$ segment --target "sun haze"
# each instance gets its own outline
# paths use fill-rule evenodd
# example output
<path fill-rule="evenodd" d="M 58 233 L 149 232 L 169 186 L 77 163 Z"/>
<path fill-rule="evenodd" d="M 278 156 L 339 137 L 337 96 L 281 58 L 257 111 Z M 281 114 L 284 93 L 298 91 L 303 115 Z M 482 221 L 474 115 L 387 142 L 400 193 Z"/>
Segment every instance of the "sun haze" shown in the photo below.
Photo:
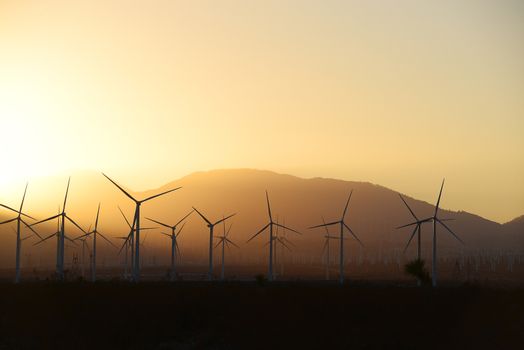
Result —
<path fill-rule="evenodd" d="M 104 170 L 135 190 L 153 188 L 197 170 L 245 167 L 265 169 L 307 177 L 317 176 L 374 182 L 434 203 L 441 179 L 447 177 L 446 207 L 467 210 L 502 223 L 524 213 L 524 3 L 510 0 L 496 1 L 316 1 L 26 1 L 4 0 L 0 2 L 0 142 L 3 163 L 0 179 L 1 198 L 12 193 L 18 196 L 26 179 L 82 169 Z"/>

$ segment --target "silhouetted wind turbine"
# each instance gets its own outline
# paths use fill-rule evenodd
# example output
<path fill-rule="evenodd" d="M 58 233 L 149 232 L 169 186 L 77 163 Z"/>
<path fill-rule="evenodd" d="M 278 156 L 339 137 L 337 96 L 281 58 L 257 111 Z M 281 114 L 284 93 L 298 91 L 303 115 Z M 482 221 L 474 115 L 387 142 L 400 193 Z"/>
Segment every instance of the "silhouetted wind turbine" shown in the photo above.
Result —
<path fill-rule="evenodd" d="M 326 258 L 326 260 L 325 279 L 328 280 L 330 279 L 329 273 L 330 267 L 330 245 L 329 243 L 331 239 L 335 239 L 339 238 L 335 236 L 331 236 L 327 224 L 325 227 L 326 233 L 325 237 L 324 235 L 325 241 L 323 248 L 323 253 L 325 254 Z M 326 224 L 324 219 L 322 216 L 322 220 L 324 225 Z"/>
<path fill-rule="evenodd" d="M 219 240 L 215 246 L 215 248 L 219 246 L 220 245 L 222 245 L 221 250 L 222 250 L 221 269 L 221 280 L 224 281 L 225 277 L 225 249 L 226 245 L 229 249 L 229 245 L 232 245 L 238 248 L 240 247 L 237 245 L 232 241 L 228 238 L 232 225 L 231 223 L 226 233 L 225 222 L 224 220 L 223 222 L 224 229 L 223 236 L 219 236 L 217 237 Z"/>
<path fill-rule="evenodd" d="M 99 235 L 112 246 L 115 248 L 118 248 L 98 230 L 98 226 L 100 210 L 100 203 L 99 203 L 96 216 L 94 228 L 93 230 L 88 232 L 83 235 L 76 238 L 77 239 L 86 238 L 92 235 L 93 239 L 92 260 L 91 277 L 93 282 L 97 281 L 96 280 L 96 264 L 97 246 L 96 241 L 97 243 L 97 236 Z"/>
<path fill-rule="evenodd" d="M 124 243 L 118 254 L 120 254 L 123 248 L 124 249 L 125 247 L 124 266 L 124 278 L 127 279 L 128 277 L 128 253 L 129 253 L 128 249 L 130 244 L 129 235 L 128 236 L 124 236 L 116 237 L 114 238 L 124 240 Z"/>
<path fill-rule="evenodd" d="M 176 230 L 178 225 L 180 224 L 195 211 L 192 210 L 174 225 L 169 225 L 156 220 L 149 218 L 145 218 L 149 220 L 165 227 L 171 229 L 171 234 L 162 233 L 171 238 L 171 265 L 170 278 L 173 282 L 176 278 L 176 253 L 178 249 L 177 238 L 180 232 L 177 235 Z M 182 231 L 183 225 L 181 229 Z"/>
<path fill-rule="evenodd" d="M 43 220 L 36 222 L 30 226 L 34 226 L 51 220 L 56 219 L 60 220 L 61 228 L 60 228 L 57 253 L 57 275 L 59 280 L 64 280 L 64 250 L 65 244 L 64 240 L 66 239 L 65 232 L 65 225 L 66 219 L 80 230 L 81 232 L 86 233 L 78 224 L 67 215 L 65 210 L 67 201 L 68 194 L 70 183 L 70 179 L 69 177 L 66 190 L 62 212 L 58 214 Z M 45 239 L 40 242 L 44 241 L 49 238 L 51 238 L 54 234 L 49 236 Z"/>
<path fill-rule="evenodd" d="M 89 252 L 89 247 L 87 241 L 87 237 L 82 237 L 84 238 L 78 239 L 81 241 L 82 245 L 81 258 L 82 256 L 81 270 L 82 278 L 85 278 L 85 254 L 86 248 Z M 91 229 L 87 230 L 90 231 L 90 230 Z"/>
<path fill-rule="evenodd" d="M 23 216 L 27 217 L 31 219 L 36 220 L 30 216 L 23 213 L 22 211 L 26 195 L 28 184 L 26 184 L 23 196 L 21 202 L 19 210 L 13 209 L 5 205 L 1 204 L 0 205 L 1 206 L 14 212 L 18 214 L 15 218 L 0 222 L 0 225 L 7 224 L 15 221 L 17 222 L 16 237 L 16 252 L 15 265 L 16 269 L 15 274 L 15 283 L 19 283 L 20 279 L 20 268 L 21 246 L 22 241 L 21 236 L 21 223 L 28 228 L 37 236 L 41 239 L 43 238 L 21 217 Z"/>
<path fill-rule="evenodd" d="M 214 226 L 222 222 L 224 222 L 228 219 L 235 215 L 236 215 L 236 213 L 232 214 L 213 223 L 210 221 L 200 212 L 194 207 L 192 208 L 200 215 L 202 219 L 206 222 L 210 232 L 209 249 L 209 261 L 208 280 L 213 280 L 213 234 Z"/>
<path fill-rule="evenodd" d="M 295 244 L 285 237 L 285 229 L 281 229 L 284 231 L 283 232 L 280 236 L 279 234 L 279 226 L 277 226 L 275 231 L 275 235 L 273 238 L 274 249 L 273 256 L 273 263 L 276 267 L 279 260 L 278 259 L 278 255 L 277 253 L 278 249 L 277 249 L 279 244 L 290 252 L 292 251 L 292 250 L 290 246 L 296 247 Z M 270 242 L 269 240 L 264 246 L 268 246 Z M 276 279 L 277 274 L 275 274 L 273 279 Z M 285 225 L 285 221 L 283 221 L 282 225 Z M 282 252 L 280 256 L 284 256 Z M 278 225 L 278 218 L 276 222 Z M 282 263 L 281 266 L 282 268 Z"/>
<path fill-rule="evenodd" d="M 339 243 L 340 249 L 340 266 L 339 268 L 340 272 L 339 280 L 340 284 L 344 284 L 344 252 L 343 248 L 344 234 L 344 227 L 349 231 L 354 238 L 358 241 L 361 246 L 364 246 L 360 240 L 349 226 L 344 221 L 352 194 L 353 190 L 351 190 L 342 215 L 341 220 L 332 222 L 326 224 L 326 223 L 310 227 L 310 229 L 321 227 L 325 227 L 333 225 L 340 225 L 340 245 Z"/>
<path fill-rule="evenodd" d="M 413 217 L 416 221 L 415 222 L 415 227 L 404 249 L 404 253 L 406 251 L 415 234 L 417 234 L 417 259 L 420 260 L 421 258 L 421 228 L 422 224 L 426 222 L 427 222 L 432 220 L 430 219 L 419 220 L 418 218 L 410 207 L 405 200 L 401 194 L 399 194 L 399 196 Z M 413 225 L 413 223 L 408 224 L 410 225 L 405 225 L 398 227 L 397 228 L 397 229 Z"/>
<path fill-rule="evenodd" d="M 134 220 L 132 225 L 128 219 L 119 206 L 118 207 L 119 210 L 130 230 L 129 234 L 123 238 L 124 242 L 118 253 L 119 255 L 125 247 L 126 251 L 125 252 L 126 255 L 125 260 L 125 275 L 127 279 L 127 270 L 128 266 L 127 263 L 129 248 L 130 246 L 131 258 L 131 268 L 133 271 L 134 265 L 134 250 L 135 252 L 134 244 L 135 240 L 134 239 L 134 234 L 136 231 L 135 225 L 136 223 Z M 141 231 L 154 229 L 157 227 L 141 227 Z"/>
<path fill-rule="evenodd" d="M 159 232 L 162 234 L 170 238 L 171 242 L 171 263 L 170 276 L 170 280 L 173 281 L 175 280 L 177 275 L 176 270 L 176 263 L 177 259 L 180 260 L 181 255 L 177 239 L 178 239 L 184 228 L 186 223 L 184 222 L 176 234 L 173 232 L 169 234 L 164 232 Z"/>
<path fill-rule="evenodd" d="M 273 221 L 268 193 L 266 190 L 266 199 L 269 219 L 269 223 L 265 226 L 249 239 L 246 243 L 250 242 L 253 239 L 268 228 L 269 228 L 269 256 L 268 279 L 269 281 L 273 281 L 274 277 L 273 272 L 273 241 L 274 237 L 273 232 L 273 226 L 280 227 L 291 231 L 300 234 L 300 232 L 280 224 Z"/>
<path fill-rule="evenodd" d="M 135 254 L 133 264 L 133 278 L 135 282 L 138 282 L 140 277 L 140 254 L 139 256 L 140 248 L 140 208 L 143 203 L 174 191 L 179 189 L 182 187 L 178 187 L 146 198 L 142 200 L 137 200 L 110 178 L 107 175 L 103 174 L 105 177 L 119 189 L 129 198 L 134 202 L 136 206 L 135 210 L 134 221 L 134 225 L 136 233 L 135 237 Z"/>
<path fill-rule="evenodd" d="M 463 244 L 466 244 L 443 222 L 447 220 L 438 218 L 438 212 L 441 198 L 445 181 L 445 179 L 443 179 L 440 190 L 435 209 L 433 216 L 422 220 L 418 220 L 410 224 L 402 226 L 406 227 L 414 225 L 417 225 L 419 221 L 426 222 L 433 221 L 433 237 L 432 276 L 432 286 L 436 288 L 437 282 L 437 223 L 444 227 L 453 237 Z"/>

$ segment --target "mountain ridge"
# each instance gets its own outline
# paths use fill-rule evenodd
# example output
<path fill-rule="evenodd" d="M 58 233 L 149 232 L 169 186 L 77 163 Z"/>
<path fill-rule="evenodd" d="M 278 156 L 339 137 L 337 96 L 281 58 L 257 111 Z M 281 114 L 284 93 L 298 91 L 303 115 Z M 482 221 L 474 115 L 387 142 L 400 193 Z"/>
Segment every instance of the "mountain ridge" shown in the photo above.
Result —
<path fill-rule="evenodd" d="M 142 198 L 182 185 L 182 189 L 142 205 L 141 226 L 153 226 L 148 217 L 168 223 L 175 223 L 195 206 L 212 221 L 233 213 L 238 213 L 231 219 L 233 240 L 243 244 L 268 222 L 265 193 L 268 189 L 274 219 L 285 220 L 286 226 L 299 230 L 302 234 L 289 236 L 297 245 L 297 251 L 315 255 L 321 250 L 324 231 L 307 229 L 322 222 L 322 216 L 328 221 L 339 220 L 349 193 L 353 188 L 353 193 L 348 212 L 348 223 L 363 242 L 368 250 L 402 251 L 411 233 L 410 229 L 397 230 L 396 227 L 412 222 L 413 218 L 394 190 L 369 182 L 324 178 L 320 177 L 306 178 L 265 170 L 247 169 L 219 169 L 192 173 L 154 189 L 145 191 L 129 191 L 133 195 Z M 85 229 L 93 223 L 98 203 L 102 203 L 100 230 L 111 237 L 127 235 L 128 229 L 117 207 L 121 207 L 130 220 L 134 212 L 134 204 L 118 189 L 100 174 L 94 172 L 72 177 L 67 212 Z M 466 243 L 464 247 L 439 227 L 439 250 L 445 254 L 455 254 L 463 250 L 524 249 L 524 227 L 519 219 L 508 224 L 501 224 L 462 210 L 456 211 L 442 209 L 440 217 L 456 219 L 448 224 Z M 54 179 L 56 187 L 35 183 L 30 189 L 25 211 L 41 219 L 56 214 L 56 205 L 62 205 L 67 179 Z M 204 222 L 196 214 L 189 218 L 181 243 L 204 257 L 209 237 Z M 419 218 L 431 216 L 435 205 L 406 195 L 405 199 Z M 242 254 L 264 254 L 265 250 L 261 248 L 267 240 L 267 232 L 242 248 Z M 166 242 L 154 230 L 148 237 L 153 249 L 164 249 Z M 12 229 L 3 225 L 0 230 L 4 246 L 11 246 L 12 235 L 7 234 Z M 423 248 L 429 249 L 431 227 L 423 226 Z M 351 252 L 360 249 L 350 236 L 346 246 Z M 57 227 L 52 224 L 41 228 L 42 234 L 48 234 Z M 69 231 L 72 237 L 80 235 L 71 227 Z M 0 216 L 11 216 L 6 211 L 2 211 Z M 118 178 L 111 178 L 122 186 Z M 52 244 L 48 244 L 48 249 L 52 252 Z M 443 204 L 447 195 L 444 189 Z M 4 203 L 13 206 L 17 203 Z M 11 248 L 6 255 L 13 253 Z"/>

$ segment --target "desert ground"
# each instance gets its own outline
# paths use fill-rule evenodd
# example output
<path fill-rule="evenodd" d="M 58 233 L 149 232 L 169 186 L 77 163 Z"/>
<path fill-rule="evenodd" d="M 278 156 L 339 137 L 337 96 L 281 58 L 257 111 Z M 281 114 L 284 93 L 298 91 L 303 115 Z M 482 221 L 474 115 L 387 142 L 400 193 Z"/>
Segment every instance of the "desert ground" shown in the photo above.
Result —
<path fill-rule="evenodd" d="M 48 281 L 0 284 L 0 349 L 97 349 L 101 348 L 130 349 L 366 349 L 520 349 L 524 341 L 524 288 L 483 287 L 472 284 L 442 286 L 436 289 L 389 282 L 375 282 L 353 280 L 341 287 L 335 282 L 156 282 L 133 283 L 110 281 L 92 283 L 84 282 L 57 283 Z"/>

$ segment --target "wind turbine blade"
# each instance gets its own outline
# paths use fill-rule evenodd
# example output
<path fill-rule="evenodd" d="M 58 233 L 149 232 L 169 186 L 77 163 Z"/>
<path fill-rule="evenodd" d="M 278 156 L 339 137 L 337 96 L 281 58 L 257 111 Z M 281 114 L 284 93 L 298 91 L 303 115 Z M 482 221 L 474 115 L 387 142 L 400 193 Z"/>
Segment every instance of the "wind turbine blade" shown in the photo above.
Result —
<path fill-rule="evenodd" d="M 172 228 L 172 227 L 166 224 L 150 218 L 146 217 L 146 219 L 156 223 L 167 228 Z"/>
<path fill-rule="evenodd" d="M 295 244 L 285 237 L 281 237 L 283 238 L 279 238 L 281 239 L 288 244 L 289 244 L 294 247 L 296 247 L 296 244 Z"/>
<path fill-rule="evenodd" d="M 268 195 L 268 191 L 266 189 L 266 199 L 268 211 L 269 217 L 271 222 L 273 221 L 272 216 L 270 205 L 270 203 Z"/>
<path fill-rule="evenodd" d="M 93 231 L 86 233 L 73 239 L 74 240 L 81 240 L 81 239 L 90 235 L 95 232 Z"/>
<path fill-rule="evenodd" d="M 86 231 L 79 226 L 76 222 L 66 215 L 65 214 L 65 218 L 66 218 L 74 225 L 80 230 L 84 233 L 88 233 Z"/>
<path fill-rule="evenodd" d="M 280 240 L 278 241 L 287 249 L 291 252 L 292 251 L 291 249 L 284 241 Z"/>
<path fill-rule="evenodd" d="M 17 210 L 10 207 L 6 205 L 2 204 L 0 204 L 0 206 L 4 208 L 12 211 L 16 213 L 19 213 Z"/>
<path fill-rule="evenodd" d="M 205 221 L 210 225 L 212 225 L 212 223 L 199 211 L 194 207 L 192 207 L 202 218 Z"/>
<path fill-rule="evenodd" d="M 184 223 L 180 229 L 178 231 L 175 236 L 176 238 L 180 235 L 182 231 L 185 226 L 186 223 L 184 221 Z"/>
<path fill-rule="evenodd" d="M 349 226 L 344 223 L 343 224 L 349 231 L 355 239 L 359 242 L 362 247 L 364 247 L 363 243 L 360 240 L 357 236 L 352 230 Z"/>
<path fill-rule="evenodd" d="M 417 225 L 421 223 L 423 221 L 416 221 L 414 222 L 400 226 L 396 227 L 396 229 L 399 229 L 412 226 L 413 225 Z"/>
<path fill-rule="evenodd" d="M 344 220 L 348 207 L 353 191 L 354 190 L 351 190 L 347 201 L 345 207 L 342 217 L 341 221 L 342 220 Z"/>
<path fill-rule="evenodd" d="M 38 232 L 33 229 L 29 224 L 22 219 L 21 218 L 21 222 L 29 229 L 39 238 L 42 239 L 42 238 L 38 233 Z"/>
<path fill-rule="evenodd" d="M 461 240 L 450 228 L 439 219 L 437 218 L 436 220 L 449 231 L 449 233 L 453 235 L 456 239 L 464 245 L 465 245 L 464 241 Z"/>
<path fill-rule="evenodd" d="M 177 222 L 174 226 L 175 227 L 177 226 L 188 217 L 195 211 L 193 210 L 190 211 L 190 212 Z"/>
<path fill-rule="evenodd" d="M 229 234 L 233 225 L 233 223 L 231 223 L 226 233 L 225 232 L 225 236 L 226 238 Z"/>
<path fill-rule="evenodd" d="M 22 211 L 26 195 L 28 186 L 28 183 L 26 183 L 26 184 L 23 196 L 20 207 L 19 213 L 22 213 Z"/>
<path fill-rule="evenodd" d="M 112 242 L 107 238 L 102 233 L 97 231 L 95 234 L 97 233 L 107 242 L 116 249 L 118 249 L 118 247 Z"/>
<path fill-rule="evenodd" d="M 323 225 L 325 225 L 326 234 L 329 235 L 329 230 L 327 225 L 326 224 L 324 217 L 322 215 L 321 219 L 322 218 Z"/>
<path fill-rule="evenodd" d="M 157 227 L 140 227 L 140 231 L 149 230 L 157 229 Z M 134 231 L 136 231 L 135 229 Z"/>
<path fill-rule="evenodd" d="M 128 236 L 122 245 L 118 252 L 118 255 L 120 255 L 122 251 L 126 246 L 129 238 L 129 236 Z"/>
<path fill-rule="evenodd" d="M 223 238 L 219 239 L 219 240 L 214 247 L 215 248 L 216 248 L 223 242 Z"/>
<path fill-rule="evenodd" d="M 18 219 L 19 218 L 12 218 L 14 219 L 5 220 L 7 221 L 0 222 L 0 225 L 6 224 L 14 221 Z"/>
<path fill-rule="evenodd" d="M 227 242 L 231 244 L 237 248 L 241 248 L 239 246 L 232 241 L 227 238 L 225 238 L 226 242 Z"/>
<path fill-rule="evenodd" d="M 441 187 L 438 198 L 435 208 L 434 217 L 438 216 L 437 215 L 438 209 L 439 209 L 439 205 L 441 198 L 442 193 L 445 180 L 444 178 L 441 185 Z"/>
<path fill-rule="evenodd" d="M 214 226 L 220 223 L 225 221 L 230 218 L 236 215 L 236 213 L 232 214 L 214 223 L 213 226 Z"/>
<path fill-rule="evenodd" d="M 164 232 L 159 232 L 162 234 L 170 238 L 171 238 L 171 235 Z"/>
<path fill-rule="evenodd" d="M 98 224 L 99 218 L 100 208 L 101 204 L 99 202 L 98 206 L 97 213 L 96 217 L 94 230 L 97 231 Z"/>
<path fill-rule="evenodd" d="M 105 174 L 103 173 L 101 174 L 105 177 L 119 189 L 129 198 L 135 202 L 139 202 L 137 200 L 126 191 L 119 185 Z"/>
<path fill-rule="evenodd" d="M 274 225 L 285 229 L 289 230 L 298 234 L 302 235 L 302 233 L 299 233 L 301 232 L 295 230 L 283 225 L 276 223 L 274 223 Z"/>
<path fill-rule="evenodd" d="M 130 243 L 133 236 L 132 231 L 131 233 L 127 235 L 128 236 L 124 239 L 123 246 L 124 248 L 126 244 Z"/>
<path fill-rule="evenodd" d="M 405 247 L 403 252 L 405 253 L 407 250 L 418 229 L 420 224 L 419 224 L 415 226 L 415 228 L 412 233 Z"/>
<path fill-rule="evenodd" d="M 69 241 L 72 242 L 75 246 L 77 245 L 75 241 L 69 237 L 64 235 L 64 238 Z"/>
<path fill-rule="evenodd" d="M 161 193 L 148 197 L 147 198 L 140 201 L 142 203 L 153 199 L 164 195 L 175 191 L 182 188 L 183 187 L 178 187 L 167 191 L 165 191 Z"/>
<path fill-rule="evenodd" d="M 37 220 L 33 217 L 18 211 L 17 210 L 10 207 L 6 205 L 2 204 L 0 204 L 0 207 L 2 207 L 9 210 L 26 217 L 31 219 L 33 220 Z"/>
<path fill-rule="evenodd" d="M 43 220 L 37 222 L 30 225 L 30 226 L 34 226 L 48 221 L 52 220 L 61 216 L 61 214 L 58 214 L 56 215 Z"/>
<path fill-rule="evenodd" d="M 419 220 L 418 218 L 407 203 L 401 194 L 399 192 L 399 196 L 411 214 L 415 219 L 416 220 L 418 221 Z"/>
<path fill-rule="evenodd" d="M 68 181 L 65 195 L 64 200 L 63 208 L 62 209 L 64 213 L 65 211 L 66 205 L 68 194 L 69 189 L 70 185 L 70 179 L 71 179 L 69 176 Z"/>
<path fill-rule="evenodd" d="M 253 239 L 258 235 L 268 228 L 271 225 L 269 224 L 268 224 L 265 226 L 249 239 L 246 243 L 250 242 Z"/>
<path fill-rule="evenodd" d="M 55 236 L 56 236 L 56 233 L 54 233 L 50 235 L 39 241 L 32 245 L 34 246 L 38 245 Z"/>
<path fill-rule="evenodd" d="M 119 206 L 118 207 L 119 210 L 126 222 L 129 227 L 129 228 L 133 228 L 132 227 L 130 223 L 125 215 Z"/>
<path fill-rule="evenodd" d="M 175 245 L 175 249 L 177 253 L 177 259 L 180 260 L 181 256 L 181 255 L 178 243 L 176 241 Z"/>
<path fill-rule="evenodd" d="M 340 224 L 340 221 L 334 221 L 336 222 L 331 222 L 326 224 L 322 224 L 310 227 L 309 228 L 309 229 L 313 229 L 316 228 L 329 226 L 337 224 Z"/>

